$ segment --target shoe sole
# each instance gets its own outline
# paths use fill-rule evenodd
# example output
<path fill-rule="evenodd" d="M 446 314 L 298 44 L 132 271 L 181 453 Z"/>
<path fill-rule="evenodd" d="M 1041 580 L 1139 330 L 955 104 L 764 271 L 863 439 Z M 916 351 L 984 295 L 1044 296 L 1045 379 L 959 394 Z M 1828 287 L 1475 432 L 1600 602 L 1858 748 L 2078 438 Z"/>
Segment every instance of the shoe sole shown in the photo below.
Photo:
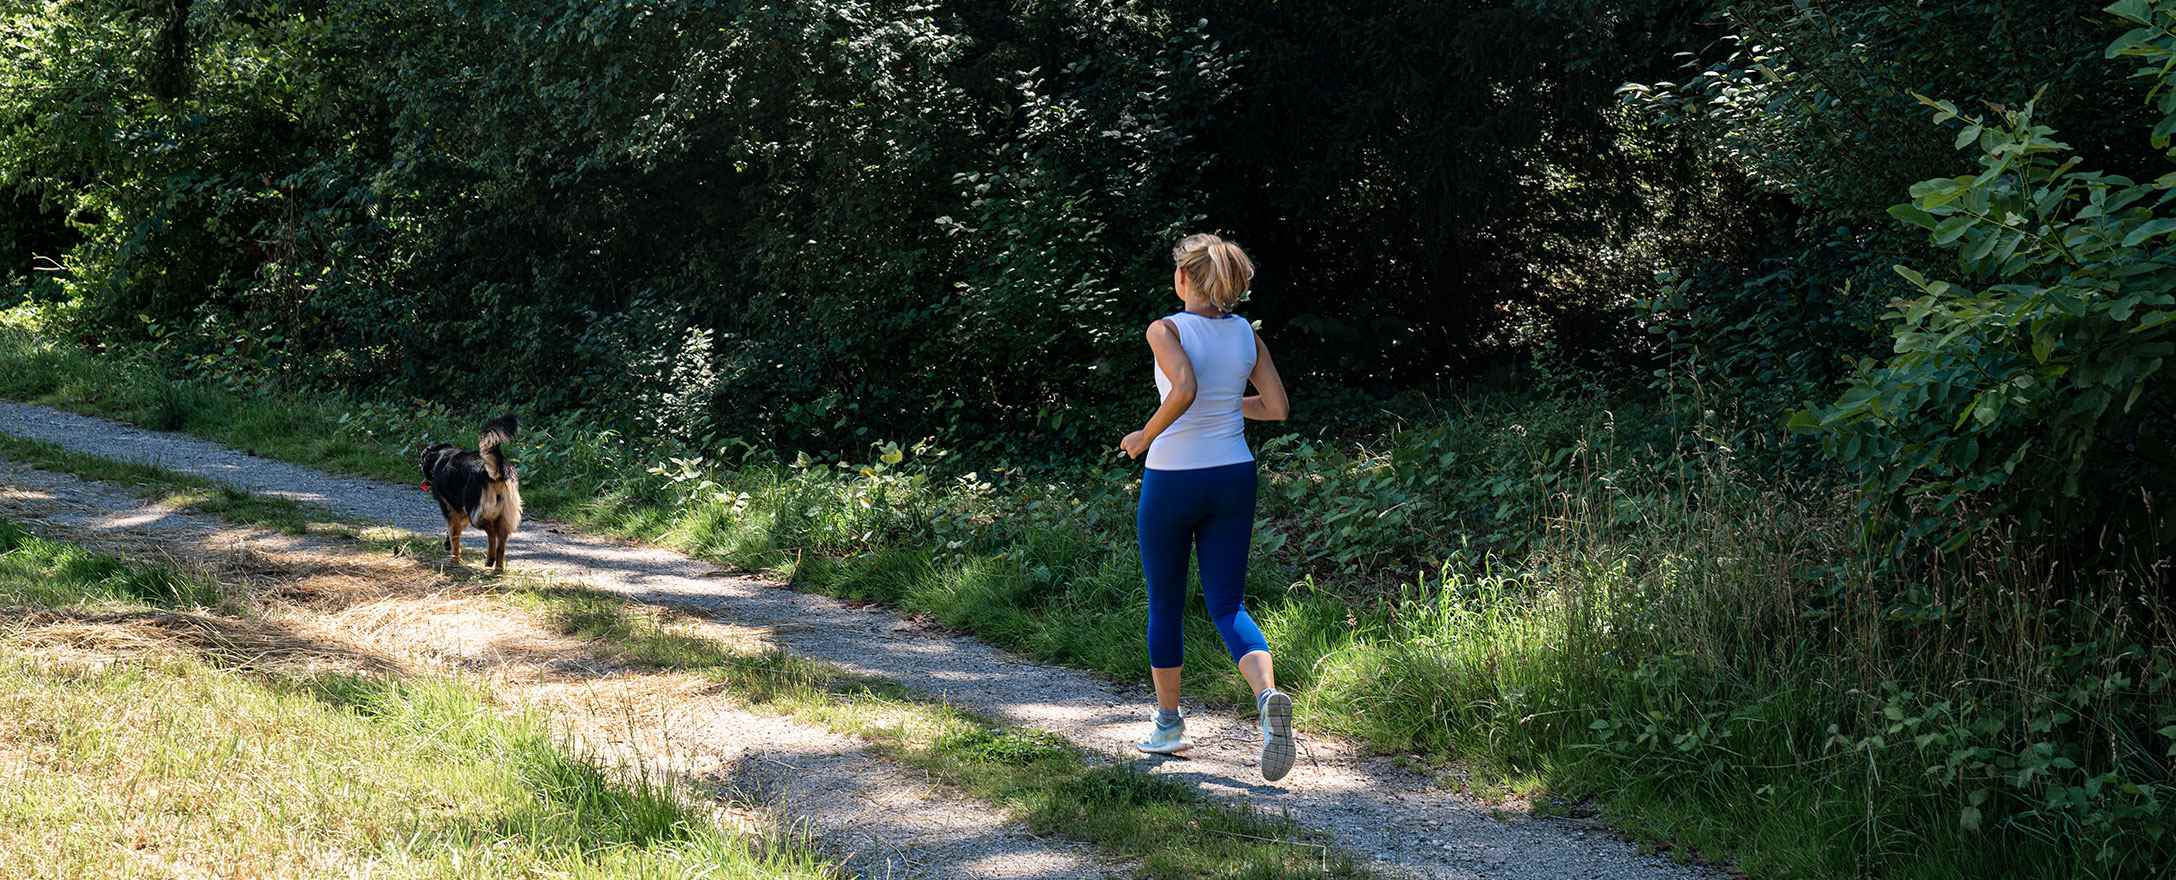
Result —
<path fill-rule="evenodd" d="M 1161 755 L 1181 755 L 1193 749 L 1193 744 L 1188 741 L 1183 741 L 1177 745 L 1161 749 L 1153 749 L 1137 744 L 1136 749 L 1144 754 Z"/>
<path fill-rule="evenodd" d="M 1291 732 L 1292 706 L 1289 696 L 1279 692 L 1269 696 L 1263 707 L 1263 716 L 1270 730 L 1261 749 L 1260 766 L 1264 780 L 1273 782 L 1282 779 L 1292 768 L 1297 751 Z"/>

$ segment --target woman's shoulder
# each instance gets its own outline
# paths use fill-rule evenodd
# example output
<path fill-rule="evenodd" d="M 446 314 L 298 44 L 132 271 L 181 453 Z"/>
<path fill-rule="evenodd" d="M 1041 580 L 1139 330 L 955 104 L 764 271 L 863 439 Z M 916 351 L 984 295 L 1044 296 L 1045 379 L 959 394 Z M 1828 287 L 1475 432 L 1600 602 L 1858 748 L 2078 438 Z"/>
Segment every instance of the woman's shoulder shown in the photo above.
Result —
<path fill-rule="evenodd" d="M 1219 337 L 1226 332 L 1243 333 L 1251 337 L 1256 334 L 1252 323 L 1243 316 L 1235 313 L 1219 317 L 1210 317 L 1182 310 L 1151 322 L 1147 329 L 1147 335 L 1152 340 L 1165 331 L 1182 338 L 1189 333 L 1210 333 Z"/>
<path fill-rule="evenodd" d="M 1235 313 L 1229 313 L 1220 317 L 1214 317 L 1206 316 L 1189 311 L 1182 310 L 1173 313 L 1162 320 L 1181 321 L 1190 321 L 1210 325 L 1224 325 L 1228 323 L 1234 323 L 1251 327 L 1251 322 L 1242 315 Z"/>

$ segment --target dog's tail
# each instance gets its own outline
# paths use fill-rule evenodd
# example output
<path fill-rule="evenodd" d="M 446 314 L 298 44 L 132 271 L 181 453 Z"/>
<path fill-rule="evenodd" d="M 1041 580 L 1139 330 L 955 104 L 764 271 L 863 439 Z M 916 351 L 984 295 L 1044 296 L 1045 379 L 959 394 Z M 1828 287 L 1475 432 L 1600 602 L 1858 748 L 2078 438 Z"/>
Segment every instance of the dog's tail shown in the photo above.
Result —
<path fill-rule="evenodd" d="M 513 439 L 517 431 L 518 423 L 515 416 L 508 414 L 489 422 L 478 439 L 478 450 L 488 477 L 494 481 L 502 481 L 511 477 L 512 469 L 506 464 L 501 447 Z"/>

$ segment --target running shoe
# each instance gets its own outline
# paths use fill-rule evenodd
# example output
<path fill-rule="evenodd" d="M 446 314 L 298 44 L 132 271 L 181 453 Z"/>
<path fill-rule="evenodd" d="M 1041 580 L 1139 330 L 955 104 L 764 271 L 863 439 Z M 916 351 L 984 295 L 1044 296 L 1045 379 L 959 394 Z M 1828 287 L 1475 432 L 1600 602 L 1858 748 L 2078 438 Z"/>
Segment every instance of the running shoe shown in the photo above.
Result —
<path fill-rule="evenodd" d="M 1273 782 L 1280 780 L 1288 774 L 1295 760 L 1296 749 L 1291 727 L 1292 715 L 1292 702 L 1288 695 L 1275 689 L 1268 689 L 1258 699 L 1258 708 L 1263 739 L 1260 755 L 1260 768 L 1264 779 Z"/>
<path fill-rule="evenodd" d="M 1185 726 L 1183 718 L 1168 725 L 1155 721 L 1152 716 L 1153 732 L 1149 738 L 1137 744 L 1137 748 L 1142 752 L 1152 754 L 1175 755 L 1191 749 L 1192 745 L 1185 737 Z"/>

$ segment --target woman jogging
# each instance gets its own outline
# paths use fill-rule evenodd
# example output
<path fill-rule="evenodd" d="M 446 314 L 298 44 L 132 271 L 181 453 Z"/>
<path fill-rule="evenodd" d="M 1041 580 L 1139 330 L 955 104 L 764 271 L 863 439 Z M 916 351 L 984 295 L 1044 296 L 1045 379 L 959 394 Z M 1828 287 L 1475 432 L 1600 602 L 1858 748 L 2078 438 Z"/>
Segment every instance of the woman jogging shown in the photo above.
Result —
<path fill-rule="evenodd" d="M 1191 749 L 1178 708 L 1182 659 L 1182 625 L 1190 550 L 1198 552 L 1200 579 L 1209 613 L 1230 654 L 1255 692 L 1262 734 L 1260 769 L 1266 781 L 1282 779 L 1294 760 L 1290 697 L 1276 689 L 1267 641 L 1244 607 L 1245 576 L 1256 501 L 1256 466 L 1244 436 L 1244 419 L 1283 420 L 1289 411 L 1286 395 L 1269 353 L 1246 320 L 1231 313 L 1250 284 L 1254 267 L 1240 248 L 1213 235 L 1193 235 L 1174 248 L 1174 288 L 1185 309 L 1148 325 L 1147 334 L 1162 402 L 1143 429 L 1126 435 L 1120 446 L 1133 459 L 1147 455 L 1137 516 L 1140 553 L 1149 596 L 1147 630 L 1152 678 L 1158 703 L 1152 735 L 1137 747 L 1147 753 L 1174 754 Z M 1258 393 L 1246 396 L 1250 382 Z"/>

